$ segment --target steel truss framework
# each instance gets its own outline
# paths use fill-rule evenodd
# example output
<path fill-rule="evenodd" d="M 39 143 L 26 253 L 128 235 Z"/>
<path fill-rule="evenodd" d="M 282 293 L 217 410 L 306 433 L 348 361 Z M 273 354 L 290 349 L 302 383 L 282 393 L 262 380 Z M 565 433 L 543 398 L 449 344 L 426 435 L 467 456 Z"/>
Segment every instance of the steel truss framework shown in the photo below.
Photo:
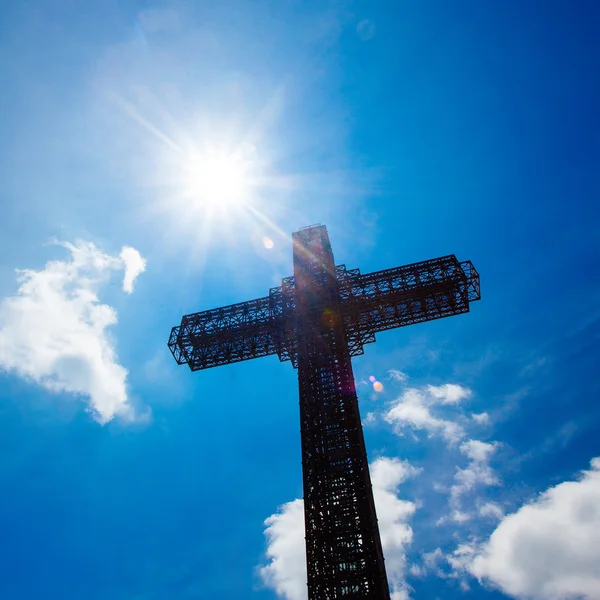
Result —
<path fill-rule="evenodd" d="M 335 265 L 326 227 L 319 225 L 303 229 L 293 234 L 294 256 L 294 277 L 283 278 L 282 285 L 271 289 L 268 297 L 183 316 L 180 326 L 172 328 L 168 346 L 179 364 L 187 364 L 194 371 L 275 354 L 283 361 L 290 361 L 298 371 L 299 382 L 308 588 L 309 600 L 328 600 L 337 598 L 387 600 L 389 594 L 351 362 L 351 357 L 362 354 L 364 344 L 373 343 L 377 332 L 468 312 L 470 303 L 480 299 L 479 275 L 470 261 L 459 262 L 453 255 L 363 275 L 357 270 Z"/>

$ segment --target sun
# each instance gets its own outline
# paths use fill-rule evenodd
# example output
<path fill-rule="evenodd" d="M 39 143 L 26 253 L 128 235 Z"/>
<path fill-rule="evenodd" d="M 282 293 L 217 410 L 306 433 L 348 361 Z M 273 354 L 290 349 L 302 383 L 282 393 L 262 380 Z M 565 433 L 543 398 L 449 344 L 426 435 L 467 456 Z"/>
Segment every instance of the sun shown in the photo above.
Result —
<path fill-rule="evenodd" d="M 247 149 L 243 150 L 238 149 L 234 152 L 210 150 L 194 154 L 188 158 L 185 165 L 186 177 L 186 191 L 185 195 L 196 208 L 222 209 L 242 206 L 248 202 L 251 193 L 252 183 L 250 170 L 252 166 L 251 151 Z"/>

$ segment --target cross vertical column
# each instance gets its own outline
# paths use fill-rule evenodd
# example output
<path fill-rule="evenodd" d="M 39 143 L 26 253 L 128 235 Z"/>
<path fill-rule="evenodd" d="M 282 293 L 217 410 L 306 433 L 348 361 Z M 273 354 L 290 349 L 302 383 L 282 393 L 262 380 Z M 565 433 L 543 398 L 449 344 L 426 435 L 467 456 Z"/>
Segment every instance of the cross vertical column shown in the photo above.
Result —
<path fill-rule="evenodd" d="M 325 226 L 317 226 L 303 229 L 293 234 L 294 253 L 295 306 L 293 326 L 296 332 L 299 382 L 308 586 L 308 600 L 328 600 L 340 598 L 386 600 L 390 597 L 374 504 L 367 458 L 349 350 L 342 318 L 340 294 L 332 252 Z"/>

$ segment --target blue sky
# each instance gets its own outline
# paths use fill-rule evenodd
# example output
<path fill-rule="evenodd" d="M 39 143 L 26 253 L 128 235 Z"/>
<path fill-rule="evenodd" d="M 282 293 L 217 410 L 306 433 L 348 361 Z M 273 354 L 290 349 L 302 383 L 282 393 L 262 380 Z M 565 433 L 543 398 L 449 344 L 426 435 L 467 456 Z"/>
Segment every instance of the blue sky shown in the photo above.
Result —
<path fill-rule="evenodd" d="M 393 598 L 594 599 L 600 598 L 600 410 L 596 361 L 600 350 L 599 222 L 600 162 L 599 5 L 595 2 L 239 2 L 38 1 L 2 4 L 0 15 L 0 340 L 0 598 L 150 600 L 303 598 L 300 448 L 296 372 L 272 357 L 193 374 L 173 362 L 166 345 L 170 329 L 186 313 L 263 296 L 292 270 L 290 232 L 316 222 L 327 224 L 337 262 L 367 272 L 447 254 L 472 260 L 482 276 L 482 298 L 468 315 L 381 334 L 354 363 Z M 367 383 L 372 375 L 385 385 L 379 394 Z"/>

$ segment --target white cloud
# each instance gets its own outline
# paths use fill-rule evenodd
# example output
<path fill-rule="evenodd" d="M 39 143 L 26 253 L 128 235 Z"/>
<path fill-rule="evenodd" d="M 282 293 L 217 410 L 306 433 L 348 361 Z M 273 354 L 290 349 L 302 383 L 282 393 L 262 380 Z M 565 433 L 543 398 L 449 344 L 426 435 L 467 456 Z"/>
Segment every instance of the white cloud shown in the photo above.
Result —
<path fill-rule="evenodd" d="M 375 424 L 377 421 L 377 417 L 376 413 L 372 412 L 369 412 L 362 421 L 362 426 L 367 426 Z"/>
<path fill-rule="evenodd" d="M 489 501 L 491 502 L 486 502 L 478 506 L 478 514 L 483 517 L 488 517 L 499 520 L 503 518 L 504 514 L 503 508 L 497 503 Z"/>
<path fill-rule="evenodd" d="M 451 404 L 455 405 L 460 403 L 460 401 L 471 396 L 472 393 L 470 389 L 454 384 L 446 384 L 439 386 L 428 385 L 427 390 L 430 395 L 437 400 L 440 400 L 442 404 Z"/>
<path fill-rule="evenodd" d="M 406 551 L 412 540 L 412 528 L 406 523 L 416 510 L 415 504 L 398 498 L 398 488 L 405 480 L 420 472 L 407 462 L 403 462 L 398 459 L 380 458 L 372 462 L 370 466 L 374 497 L 387 573 L 392 592 L 391 600 L 402 600 L 408 598 L 408 587 L 405 582 L 406 562 Z"/>
<path fill-rule="evenodd" d="M 475 422 L 481 425 L 488 425 L 490 421 L 489 415 L 486 411 L 481 413 L 474 413 L 470 416 Z"/>
<path fill-rule="evenodd" d="M 281 506 L 278 512 L 265 519 L 267 544 L 266 556 L 269 560 L 268 564 L 260 568 L 260 575 L 265 585 L 275 591 L 279 596 L 288 600 L 303 600 L 307 599 L 306 582 L 306 563 L 304 537 L 305 537 L 303 500 L 297 499 Z"/>
<path fill-rule="evenodd" d="M 424 567 L 426 571 L 435 571 L 441 574 L 441 571 L 439 567 L 439 563 L 444 560 L 444 555 L 440 547 L 435 549 L 436 550 L 423 554 L 423 561 Z"/>
<path fill-rule="evenodd" d="M 408 380 L 408 376 L 404 373 L 398 370 L 394 369 L 390 369 L 388 372 L 389 379 L 400 383 L 404 383 Z"/>
<path fill-rule="evenodd" d="M 98 421 L 107 422 L 116 414 L 133 417 L 126 390 L 126 369 L 118 363 L 114 345 L 108 335 L 107 329 L 118 321 L 114 308 L 100 302 L 97 295 L 101 285 L 107 281 L 112 270 L 139 268 L 139 253 L 123 250 L 129 261 L 103 253 L 92 244 L 79 241 L 74 244 L 61 243 L 71 254 L 70 259 L 47 262 L 43 270 L 24 270 L 18 272 L 19 287 L 16 295 L 4 299 L 0 304 L 0 368 L 35 382 L 49 390 L 56 392 L 62 391 L 84 396 L 89 399 L 90 409 Z"/>
<path fill-rule="evenodd" d="M 407 522 L 416 510 L 415 504 L 398 498 L 398 488 L 405 480 L 420 472 L 408 463 L 399 460 L 382 457 L 372 462 L 370 468 L 374 495 L 383 549 L 386 561 L 386 568 L 392 592 L 391 600 L 408 600 L 408 587 L 405 582 L 406 562 L 406 550 L 412 540 L 412 530 Z M 287 600 L 303 600 L 307 599 L 306 582 L 306 565 L 305 558 L 303 500 L 297 499 L 280 507 L 279 511 L 265 521 L 266 528 L 268 564 L 260 568 L 259 573 L 265 585 Z"/>
<path fill-rule="evenodd" d="M 417 577 L 423 578 L 432 573 L 441 578 L 446 579 L 450 577 L 455 578 L 455 579 L 464 574 L 453 574 L 449 575 L 444 571 L 442 570 L 441 566 L 453 559 L 453 555 L 446 556 L 440 547 L 439 547 L 432 551 L 422 553 L 422 565 L 417 565 L 415 564 L 411 566 L 410 571 L 411 574 Z"/>
<path fill-rule="evenodd" d="M 487 462 L 498 446 L 497 442 L 488 443 L 477 440 L 469 440 L 461 444 L 460 451 L 473 461 L 479 463 L 483 463 Z"/>
<path fill-rule="evenodd" d="M 517 512 L 504 517 L 486 543 L 468 552 L 463 552 L 455 568 L 466 570 L 482 581 L 488 581 L 507 594 L 516 598 L 538 600 L 598 600 L 600 596 L 600 457 L 591 460 L 591 468 L 583 472 L 580 480 L 564 482 L 548 489 L 532 502 L 521 507 Z"/>
<path fill-rule="evenodd" d="M 134 248 L 128 246 L 124 246 L 121 251 L 120 258 L 124 264 L 125 270 L 122 288 L 128 294 L 132 293 L 133 289 L 133 284 L 138 276 L 146 270 L 146 262 L 138 251 Z"/>
<path fill-rule="evenodd" d="M 421 578 L 426 576 L 427 572 L 425 568 L 416 564 L 412 564 L 409 569 L 409 572 L 412 576 Z"/>
<path fill-rule="evenodd" d="M 477 553 L 477 543 L 474 539 L 473 541 L 461 543 L 454 552 L 446 557 L 449 564 L 455 572 L 455 576 L 468 569 L 473 559 Z"/>
<path fill-rule="evenodd" d="M 489 464 L 489 460 L 498 447 L 496 442 L 488 443 L 477 440 L 469 440 L 461 444 L 460 451 L 470 459 L 466 468 L 457 468 L 454 478 L 455 482 L 450 491 L 450 506 L 452 510 L 451 519 L 456 522 L 463 522 L 469 519 L 470 515 L 462 510 L 462 498 L 466 493 L 471 491 L 477 486 L 484 486 L 497 485 L 501 482 Z"/>
<path fill-rule="evenodd" d="M 430 385 L 425 391 L 414 388 L 407 389 L 395 402 L 384 417 L 387 422 L 396 426 L 397 433 L 402 434 L 402 429 L 408 427 L 426 431 L 431 435 L 438 434 L 445 438 L 449 443 L 456 443 L 465 437 L 465 433 L 461 426 L 452 421 L 434 416 L 429 407 L 441 400 L 443 404 L 446 395 L 438 393 L 439 388 L 433 388 L 437 391 L 430 394 Z"/>
<path fill-rule="evenodd" d="M 447 521 L 448 519 L 456 523 L 464 523 L 471 520 L 472 515 L 459 509 L 454 509 L 448 517 L 442 517 L 435 523 L 439 525 Z"/>

